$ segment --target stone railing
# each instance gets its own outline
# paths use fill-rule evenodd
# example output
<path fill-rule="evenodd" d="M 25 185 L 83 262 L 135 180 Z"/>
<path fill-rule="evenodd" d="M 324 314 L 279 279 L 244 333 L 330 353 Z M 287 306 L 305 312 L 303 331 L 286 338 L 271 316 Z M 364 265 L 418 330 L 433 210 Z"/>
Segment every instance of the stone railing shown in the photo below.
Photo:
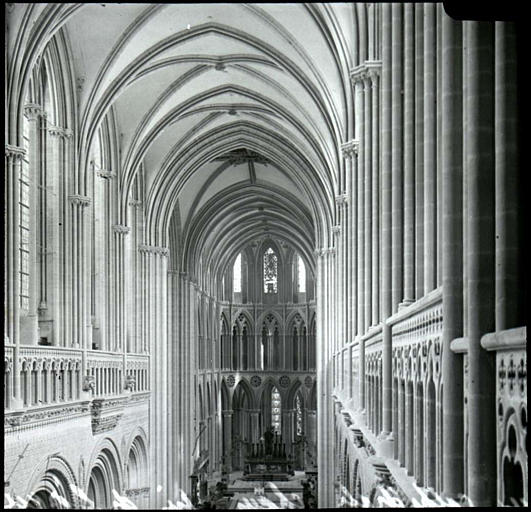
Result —
<path fill-rule="evenodd" d="M 393 360 L 393 377 L 396 378 L 423 382 L 431 377 L 437 383 L 440 373 L 440 365 L 441 341 L 443 321 L 442 312 L 442 289 L 438 288 L 407 308 L 401 310 L 387 320 L 387 324 L 391 326 L 392 332 Z"/>
<path fill-rule="evenodd" d="M 37 407 L 60 403 L 75 401 L 80 399 L 82 382 L 82 350 L 76 349 L 41 346 L 21 346 L 18 351 L 18 368 L 20 383 L 20 407 Z M 11 410 L 13 403 L 13 395 L 15 380 L 13 359 L 16 347 L 6 344 L 4 360 L 4 410 Z"/>
<path fill-rule="evenodd" d="M 377 434 L 380 432 L 382 423 L 382 326 L 380 325 L 368 331 L 365 337 L 365 383 L 366 417 L 367 425 L 373 433 Z"/>
<path fill-rule="evenodd" d="M 144 354 L 121 354 L 99 351 L 83 351 L 78 349 L 49 346 L 22 346 L 4 345 L 4 394 L 5 414 L 4 423 L 6 433 L 69 420 L 78 416 L 91 414 L 94 434 L 114 428 L 123 413 L 124 406 L 149 401 L 149 356 Z M 17 365 L 14 360 L 15 354 L 18 354 Z M 16 367 L 19 375 L 13 375 Z M 124 373 L 124 360 L 127 369 Z M 86 374 L 82 375 L 85 367 Z"/>
<path fill-rule="evenodd" d="M 93 377 L 94 381 L 94 386 L 92 390 L 92 397 L 110 396 L 122 394 L 124 385 L 124 355 L 110 352 L 92 350 L 87 353 L 87 375 Z"/>
<path fill-rule="evenodd" d="M 496 352 L 496 369 L 497 381 L 496 396 L 497 438 L 498 506 L 515 504 L 512 500 L 521 505 L 523 501 L 528 502 L 527 428 L 527 378 L 526 327 L 520 327 L 482 336 L 481 345 L 487 350 Z"/>
<path fill-rule="evenodd" d="M 149 384 L 149 365 L 150 359 L 148 355 L 142 354 L 127 354 L 126 365 L 126 374 L 124 386 L 125 388 L 135 392 L 141 392 L 148 391 L 150 387 Z"/>
<path fill-rule="evenodd" d="M 386 321 L 391 328 L 392 342 L 392 405 L 393 456 L 401 466 L 407 468 L 409 473 L 413 474 L 419 485 L 429 486 L 439 492 L 442 484 L 441 389 L 441 345 L 443 321 L 442 310 L 442 288 L 437 288 L 412 305 L 400 310 Z"/>

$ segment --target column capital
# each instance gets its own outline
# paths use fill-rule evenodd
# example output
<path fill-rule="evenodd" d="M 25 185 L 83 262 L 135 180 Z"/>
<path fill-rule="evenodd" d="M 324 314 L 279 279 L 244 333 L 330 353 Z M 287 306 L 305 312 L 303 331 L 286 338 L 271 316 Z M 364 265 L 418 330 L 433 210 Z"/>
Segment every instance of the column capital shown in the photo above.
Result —
<path fill-rule="evenodd" d="M 344 194 L 337 195 L 335 198 L 336 203 L 340 205 L 343 204 L 348 203 L 348 196 L 345 192 Z"/>
<path fill-rule="evenodd" d="M 167 256 L 169 252 L 169 249 L 165 247 L 155 246 L 153 246 L 141 244 L 138 247 L 139 252 L 146 253 L 154 254 L 158 254 L 162 256 Z"/>
<path fill-rule="evenodd" d="M 326 248 L 320 248 L 315 250 L 314 253 L 318 256 L 322 256 L 330 254 L 335 254 L 336 249 L 334 248 L 336 247 L 328 247 Z"/>
<path fill-rule="evenodd" d="M 130 227 L 124 225 L 116 224 L 118 225 L 113 225 L 112 228 L 115 233 L 123 235 L 128 234 L 130 231 Z"/>
<path fill-rule="evenodd" d="M 365 63 L 355 67 L 350 70 L 350 74 L 351 84 L 354 85 L 358 83 L 364 84 L 363 83 L 363 82 L 367 77 L 367 68 L 365 64 Z"/>
<path fill-rule="evenodd" d="M 368 76 L 372 79 L 373 78 L 378 78 L 381 72 L 382 63 L 379 59 L 374 61 L 366 61 L 365 64 L 367 71 Z"/>
<path fill-rule="evenodd" d="M 143 204 L 143 202 L 139 200 L 133 200 L 135 199 L 128 201 L 128 205 L 135 208 L 141 208 Z"/>
<path fill-rule="evenodd" d="M 40 105 L 35 103 L 28 103 L 24 105 L 24 112 L 26 116 L 27 117 L 31 120 L 35 120 L 39 117 L 46 117 L 46 114 Z"/>
<path fill-rule="evenodd" d="M 71 194 L 68 198 L 71 203 L 76 205 L 83 206 L 83 207 L 88 206 L 91 202 L 91 198 L 87 196 L 84 196 L 76 194 Z"/>
<path fill-rule="evenodd" d="M 12 159 L 16 161 L 21 159 L 25 156 L 26 152 L 26 150 L 22 147 L 20 147 L 8 144 L 5 144 L 5 156 Z"/>
<path fill-rule="evenodd" d="M 341 149 L 344 158 L 349 158 L 353 156 L 354 154 L 358 154 L 359 145 L 359 141 L 355 139 L 346 142 L 341 145 Z"/>
<path fill-rule="evenodd" d="M 97 176 L 98 176 L 105 179 L 112 179 L 116 177 L 116 175 L 114 172 L 107 170 L 106 169 L 97 167 L 95 163 L 91 161 L 92 167 L 93 165 L 93 170 Z"/>
<path fill-rule="evenodd" d="M 332 226 L 331 230 L 334 235 L 339 235 L 341 232 L 341 227 L 338 223 L 337 225 Z"/>
<path fill-rule="evenodd" d="M 47 125 L 47 130 L 50 136 L 55 137 L 69 138 L 72 134 L 72 131 L 70 130 L 65 129 L 61 127 L 53 125 Z M 69 132 L 69 134 L 66 133 Z"/>

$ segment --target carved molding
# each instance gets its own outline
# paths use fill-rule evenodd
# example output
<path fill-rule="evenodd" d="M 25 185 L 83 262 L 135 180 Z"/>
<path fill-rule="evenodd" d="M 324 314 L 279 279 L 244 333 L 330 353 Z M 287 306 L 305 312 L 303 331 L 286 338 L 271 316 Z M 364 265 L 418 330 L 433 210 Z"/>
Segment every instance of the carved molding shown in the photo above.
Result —
<path fill-rule="evenodd" d="M 345 194 L 341 194 L 336 196 L 335 199 L 336 203 L 340 205 L 348 203 L 348 196 L 345 192 Z"/>
<path fill-rule="evenodd" d="M 123 414 L 124 407 L 129 400 L 129 397 L 119 397 L 117 398 L 104 398 L 94 399 L 91 404 L 91 411 L 92 419 L 91 421 L 92 431 L 94 435 L 109 431 L 115 428 Z"/>
<path fill-rule="evenodd" d="M 73 194 L 68 197 L 69 201 L 73 204 L 84 207 L 90 205 L 91 201 L 91 198 L 87 196 L 77 195 L 78 194 Z"/>
<path fill-rule="evenodd" d="M 144 245 L 139 245 L 138 248 L 139 252 L 143 253 L 158 254 L 162 256 L 167 256 L 169 253 L 169 249 L 165 247 L 156 246 Z"/>
<path fill-rule="evenodd" d="M 25 156 L 26 152 L 24 148 L 7 144 L 5 144 L 5 157 L 10 158 L 16 161 L 21 159 Z"/>
<path fill-rule="evenodd" d="M 105 179 L 114 179 L 117 175 L 112 171 L 107 170 L 103 168 L 99 168 L 93 161 L 92 164 L 93 170 L 98 177 Z"/>
<path fill-rule="evenodd" d="M 140 208 L 143 206 L 143 202 L 140 200 L 130 200 L 128 204 L 129 204 L 129 206 L 136 208 Z"/>
<path fill-rule="evenodd" d="M 353 155 L 357 155 L 359 151 L 359 141 L 355 139 L 353 139 L 342 144 L 341 146 L 341 150 L 344 158 L 349 158 L 353 156 Z"/>
<path fill-rule="evenodd" d="M 350 70 L 350 77 L 352 85 L 365 82 L 372 81 L 374 86 L 375 79 L 378 78 L 381 71 L 381 61 L 367 61 L 360 65 L 355 67 Z"/>
<path fill-rule="evenodd" d="M 31 103 L 27 103 L 29 104 L 24 105 L 24 112 L 27 117 L 31 120 L 33 120 L 39 117 L 46 117 L 46 114 L 42 108 L 39 104 Z"/>
<path fill-rule="evenodd" d="M 116 224 L 118 225 L 113 225 L 112 228 L 115 233 L 124 235 L 129 233 L 130 231 L 130 227 L 123 225 L 122 225 Z"/>
<path fill-rule="evenodd" d="M 61 127 L 53 125 L 48 125 L 47 130 L 50 136 L 56 137 L 69 138 L 71 137 L 73 131 L 65 129 Z"/>
<path fill-rule="evenodd" d="M 37 427 L 43 426 L 43 424 L 52 421 L 59 421 L 86 414 L 89 409 L 88 401 L 82 402 L 47 406 L 36 408 L 32 410 L 11 412 L 5 412 L 4 421 L 4 428 L 10 428 Z"/>

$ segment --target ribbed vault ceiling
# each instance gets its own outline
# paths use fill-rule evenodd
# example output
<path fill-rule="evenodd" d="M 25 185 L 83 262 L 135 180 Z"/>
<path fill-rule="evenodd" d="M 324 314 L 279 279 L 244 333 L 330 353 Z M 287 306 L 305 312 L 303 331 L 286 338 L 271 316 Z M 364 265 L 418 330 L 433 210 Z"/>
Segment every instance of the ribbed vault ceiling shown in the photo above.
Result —
<path fill-rule="evenodd" d="M 95 131 L 105 114 L 113 111 L 120 134 L 123 193 L 122 208 L 126 212 L 127 194 L 141 165 L 145 168 L 149 237 L 166 246 L 171 221 L 178 223 L 182 268 L 197 272 L 199 262 L 212 270 L 224 268 L 246 242 L 269 233 L 290 242 L 306 259 L 312 268 L 312 249 L 328 244 L 334 213 L 334 203 L 341 160 L 340 145 L 351 136 L 351 112 L 349 78 L 353 8 L 347 4 L 81 4 L 62 25 L 71 46 L 79 96 L 80 120 L 80 166 L 86 166 Z"/>

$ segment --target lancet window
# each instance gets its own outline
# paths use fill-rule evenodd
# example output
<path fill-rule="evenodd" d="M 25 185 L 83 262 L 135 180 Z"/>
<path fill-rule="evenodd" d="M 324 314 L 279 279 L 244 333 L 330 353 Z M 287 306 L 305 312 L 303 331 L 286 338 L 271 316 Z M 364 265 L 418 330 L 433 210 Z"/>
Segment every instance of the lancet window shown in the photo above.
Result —
<path fill-rule="evenodd" d="M 278 258 L 274 250 L 270 247 L 265 252 L 263 258 L 263 268 L 264 272 L 263 275 L 264 293 L 277 293 L 278 267 Z"/>
<path fill-rule="evenodd" d="M 300 255 L 297 255 L 297 268 L 298 276 L 297 291 L 300 293 L 306 293 L 306 269 L 305 264 Z"/>
<path fill-rule="evenodd" d="M 233 268 L 233 292 L 236 293 L 241 293 L 242 289 L 241 288 L 241 279 L 242 275 L 241 262 L 241 253 L 239 253 L 235 261 Z"/>
<path fill-rule="evenodd" d="M 302 402 L 301 397 L 299 392 L 296 394 L 295 401 L 296 426 L 296 435 L 300 437 L 303 433 L 303 423 Z"/>
<path fill-rule="evenodd" d="M 273 386 L 271 394 L 271 402 L 272 406 L 271 413 L 271 425 L 276 433 L 280 433 L 281 423 L 281 397 L 279 392 L 277 388 Z"/>

